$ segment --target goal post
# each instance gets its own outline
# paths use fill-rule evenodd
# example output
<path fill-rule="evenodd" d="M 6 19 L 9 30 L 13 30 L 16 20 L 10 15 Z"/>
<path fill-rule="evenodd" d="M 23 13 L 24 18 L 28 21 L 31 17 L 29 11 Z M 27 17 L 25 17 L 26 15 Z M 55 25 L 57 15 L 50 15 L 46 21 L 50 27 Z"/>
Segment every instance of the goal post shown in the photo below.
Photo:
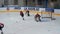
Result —
<path fill-rule="evenodd" d="M 45 12 L 43 9 L 41 12 L 42 19 L 43 18 L 50 18 L 52 20 L 55 18 L 53 17 L 54 9 L 52 8 L 45 8 Z"/>

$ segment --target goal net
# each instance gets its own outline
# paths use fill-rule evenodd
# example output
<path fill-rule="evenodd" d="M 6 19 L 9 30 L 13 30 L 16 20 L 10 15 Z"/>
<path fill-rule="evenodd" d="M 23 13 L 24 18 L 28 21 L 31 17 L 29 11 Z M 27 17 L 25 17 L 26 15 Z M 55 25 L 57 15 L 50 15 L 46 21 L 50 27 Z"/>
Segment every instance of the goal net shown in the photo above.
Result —
<path fill-rule="evenodd" d="M 41 17 L 44 18 L 48 18 L 53 19 L 54 17 L 53 12 L 54 14 L 54 10 L 50 8 L 46 8 L 44 12 L 44 10 L 41 11 Z"/>

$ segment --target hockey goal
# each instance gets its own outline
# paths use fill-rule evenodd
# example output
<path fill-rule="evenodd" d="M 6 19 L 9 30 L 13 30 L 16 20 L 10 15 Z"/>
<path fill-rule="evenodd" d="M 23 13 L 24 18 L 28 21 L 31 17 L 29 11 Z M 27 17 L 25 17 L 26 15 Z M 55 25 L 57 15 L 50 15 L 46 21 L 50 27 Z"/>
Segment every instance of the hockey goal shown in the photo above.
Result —
<path fill-rule="evenodd" d="M 48 11 L 44 10 L 46 11 L 42 10 L 41 13 L 41 17 L 44 18 L 48 18 L 52 20 L 55 20 L 53 13 L 55 12 L 50 11 Z"/>

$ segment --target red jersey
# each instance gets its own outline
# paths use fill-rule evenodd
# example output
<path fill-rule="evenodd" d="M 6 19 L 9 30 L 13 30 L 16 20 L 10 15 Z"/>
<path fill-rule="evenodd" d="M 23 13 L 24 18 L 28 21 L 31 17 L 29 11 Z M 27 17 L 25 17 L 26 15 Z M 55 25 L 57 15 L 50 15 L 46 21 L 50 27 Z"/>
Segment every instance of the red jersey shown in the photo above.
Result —
<path fill-rule="evenodd" d="M 0 23 L 0 27 L 2 27 L 3 29 L 4 25 L 3 23 L 2 23 Z"/>
<path fill-rule="evenodd" d="M 24 12 L 20 11 L 20 15 L 23 15 L 23 13 Z"/>
<path fill-rule="evenodd" d="M 37 15 L 36 13 L 35 18 L 40 17 L 41 17 L 38 13 Z"/>

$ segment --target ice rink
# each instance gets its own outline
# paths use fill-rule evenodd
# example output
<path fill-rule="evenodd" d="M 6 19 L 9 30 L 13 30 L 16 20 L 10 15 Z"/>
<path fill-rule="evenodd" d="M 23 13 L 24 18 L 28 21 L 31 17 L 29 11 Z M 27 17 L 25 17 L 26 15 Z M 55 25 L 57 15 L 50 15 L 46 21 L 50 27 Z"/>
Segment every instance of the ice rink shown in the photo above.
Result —
<path fill-rule="evenodd" d="M 42 21 L 40 22 L 36 22 L 34 19 L 34 14 L 31 14 L 29 17 L 25 15 L 25 17 L 24 15 L 25 20 L 22 20 L 22 18 L 19 14 L 19 12 L 7 12 L 3 13 L 0 13 L 0 22 L 3 23 L 4 23 L 3 33 L 6 34 L 60 34 L 60 16 L 55 16 L 56 20 L 44 19 L 46 18 L 43 19 L 41 18 Z"/>
<path fill-rule="evenodd" d="M 4 23 L 5 26 L 4 26 L 3 30 L 4 34 L 60 34 L 60 17 L 56 17 L 55 16 L 56 20 L 52 20 L 48 19 L 49 20 L 45 19 L 41 19 L 43 20 L 40 22 L 36 22 L 34 19 L 34 15 L 29 16 L 29 17 L 25 15 L 25 17 L 24 15 L 25 20 L 22 20 L 21 15 L 20 17 L 19 12 L 10 12 L 8 13 L 0 13 L 0 22 Z"/>

